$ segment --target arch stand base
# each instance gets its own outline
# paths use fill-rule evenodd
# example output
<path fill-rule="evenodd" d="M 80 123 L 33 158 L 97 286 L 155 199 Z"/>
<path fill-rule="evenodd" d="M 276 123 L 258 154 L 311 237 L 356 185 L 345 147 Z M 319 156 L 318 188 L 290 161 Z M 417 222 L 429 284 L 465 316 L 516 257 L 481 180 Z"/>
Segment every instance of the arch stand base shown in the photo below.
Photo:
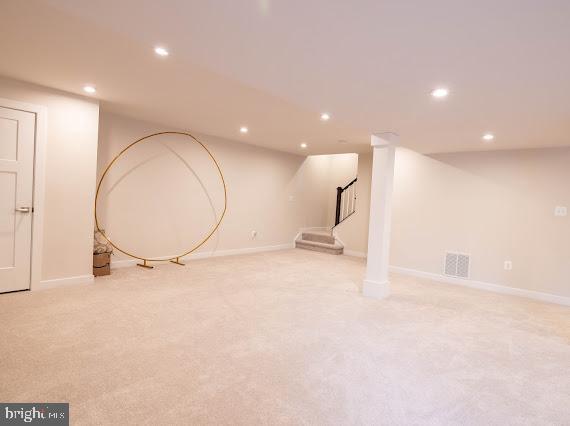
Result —
<path fill-rule="evenodd" d="M 185 266 L 185 264 L 181 262 L 180 263 L 180 258 L 178 257 L 174 260 L 170 260 L 170 262 L 181 266 Z"/>
<path fill-rule="evenodd" d="M 143 261 L 142 265 L 141 263 L 137 263 L 137 266 L 149 269 L 153 269 L 155 267 L 150 265 L 149 265 L 147 261 L 148 260 L 143 260 Z"/>

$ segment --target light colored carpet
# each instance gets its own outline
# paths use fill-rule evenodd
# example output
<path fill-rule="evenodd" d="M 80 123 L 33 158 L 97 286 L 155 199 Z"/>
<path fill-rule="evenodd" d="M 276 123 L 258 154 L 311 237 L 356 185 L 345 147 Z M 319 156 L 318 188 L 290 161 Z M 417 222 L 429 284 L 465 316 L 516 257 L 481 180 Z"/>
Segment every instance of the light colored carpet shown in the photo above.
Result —
<path fill-rule="evenodd" d="M 70 401 L 72 424 L 408 424 L 537 424 L 570 424 L 570 308 L 393 275 L 393 295 L 383 302 L 362 297 L 359 293 L 365 266 L 360 259 L 301 250 L 285 251 L 193 261 L 185 267 L 167 264 L 150 271 L 137 268 L 117 270 L 109 277 L 97 278 L 95 285 L 0 295 L 0 401 Z"/>

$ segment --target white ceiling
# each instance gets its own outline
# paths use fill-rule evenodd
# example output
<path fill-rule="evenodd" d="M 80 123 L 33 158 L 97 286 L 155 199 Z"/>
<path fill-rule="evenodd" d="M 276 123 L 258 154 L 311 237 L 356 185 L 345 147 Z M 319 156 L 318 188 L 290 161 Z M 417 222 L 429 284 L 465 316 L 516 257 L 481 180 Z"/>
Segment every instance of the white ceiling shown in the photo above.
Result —
<path fill-rule="evenodd" d="M 401 134 L 401 144 L 425 153 L 570 145 L 570 2 L 566 0 L 359 0 L 207 0 L 28 0 L 3 2 L 0 17 L 1 74 L 79 94 L 84 83 L 95 83 L 105 109 L 173 126 L 298 153 L 301 141 L 310 144 L 307 153 L 362 151 L 368 148 L 370 132 L 393 131 Z M 442 84 L 452 91 L 447 101 L 436 101 L 428 95 L 431 89 Z M 159 43 L 171 51 L 169 58 L 157 58 L 151 49 Z M 480 142 L 483 132 L 494 132 L 497 138 L 491 145 Z M 325 124 L 318 119 L 322 111 L 330 112 L 333 118 Z M 242 124 L 251 128 L 248 136 L 238 134 Z"/>

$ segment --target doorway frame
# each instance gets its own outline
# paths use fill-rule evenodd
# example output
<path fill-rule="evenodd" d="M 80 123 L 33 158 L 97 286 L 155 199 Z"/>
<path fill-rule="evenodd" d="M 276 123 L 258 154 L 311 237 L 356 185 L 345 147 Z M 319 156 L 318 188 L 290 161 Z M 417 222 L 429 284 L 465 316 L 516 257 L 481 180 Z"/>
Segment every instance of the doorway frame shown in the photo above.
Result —
<path fill-rule="evenodd" d="M 34 150 L 33 175 L 33 197 L 32 206 L 33 208 L 32 219 L 30 265 L 30 281 L 29 290 L 32 291 L 40 288 L 42 265 L 43 233 L 44 221 L 45 197 L 45 172 L 46 156 L 47 134 L 47 119 L 48 112 L 47 107 L 39 105 L 2 98 L 0 98 L 0 107 L 18 110 L 35 114 Z"/>

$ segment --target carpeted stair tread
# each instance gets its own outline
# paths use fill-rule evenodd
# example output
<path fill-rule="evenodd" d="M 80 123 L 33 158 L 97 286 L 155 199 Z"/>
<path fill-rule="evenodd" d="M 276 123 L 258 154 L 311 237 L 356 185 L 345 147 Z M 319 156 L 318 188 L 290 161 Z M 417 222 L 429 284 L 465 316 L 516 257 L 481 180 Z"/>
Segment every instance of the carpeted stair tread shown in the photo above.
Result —
<path fill-rule="evenodd" d="M 303 232 L 301 238 L 302 240 L 307 241 L 312 241 L 322 243 L 335 245 L 335 239 L 330 233 L 320 232 Z"/>

